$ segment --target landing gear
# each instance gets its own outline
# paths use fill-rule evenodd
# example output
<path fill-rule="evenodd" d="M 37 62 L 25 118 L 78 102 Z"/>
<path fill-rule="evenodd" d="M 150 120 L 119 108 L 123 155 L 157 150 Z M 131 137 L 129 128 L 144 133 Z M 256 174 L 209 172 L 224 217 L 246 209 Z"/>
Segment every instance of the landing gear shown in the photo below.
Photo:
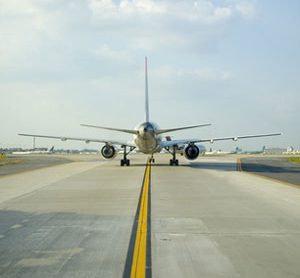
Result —
<path fill-rule="evenodd" d="M 130 166 L 130 160 L 128 159 L 121 159 L 120 164 L 122 166 L 127 165 L 125 166 Z"/>
<path fill-rule="evenodd" d="M 176 145 L 172 146 L 172 148 L 171 152 L 169 148 L 167 148 L 167 151 L 172 155 L 172 159 L 170 159 L 170 166 L 178 166 L 179 164 L 178 158 L 177 160 L 176 157 L 176 151 L 178 147 Z"/>
<path fill-rule="evenodd" d="M 127 151 L 127 146 L 125 145 L 120 146 L 123 148 L 123 159 L 121 159 L 120 164 L 120 166 L 130 166 L 130 161 L 131 160 L 127 159 L 127 155 L 135 149 L 135 147 L 130 147 L 129 151 Z"/>
<path fill-rule="evenodd" d="M 150 162 L 155 163 L 155 158 L 154 160 L 153 153 L 149 160 Z"/>
<path fill-rule="evenodd" d="M 170 166 L 178 166 L 179 164 L 178 159 L 170 159 Z"/>

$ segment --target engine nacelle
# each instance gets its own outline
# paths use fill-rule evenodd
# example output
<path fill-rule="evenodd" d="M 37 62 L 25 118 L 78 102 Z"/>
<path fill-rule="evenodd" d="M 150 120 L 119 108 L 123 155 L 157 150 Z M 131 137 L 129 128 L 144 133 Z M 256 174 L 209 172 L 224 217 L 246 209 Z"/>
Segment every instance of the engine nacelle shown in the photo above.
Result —
<path fill-rule="evenodd" d="M 101 152 L 102 156 L 106 159 L 111 159 L 115 158 L 117 154 L 118 154 L 117 149 L 114 145 L 107 145 L 109 144 L 106 145 L 102 147 Z"/>
<path fill-rule="evenodd" d="M 189 160 L 194 160 L 199 156 L 200 152 L 200 151 L 197 145 L 191 144 L 189 145 L 188 145 L 184 148 L 183 153 L 184 157 Z"/>

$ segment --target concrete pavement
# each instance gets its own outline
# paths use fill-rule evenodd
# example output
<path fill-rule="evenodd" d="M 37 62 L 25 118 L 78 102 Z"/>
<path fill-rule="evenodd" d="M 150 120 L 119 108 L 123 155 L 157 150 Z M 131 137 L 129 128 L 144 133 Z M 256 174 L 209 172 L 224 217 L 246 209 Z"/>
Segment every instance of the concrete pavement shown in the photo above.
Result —
<path fill-rule="evenodd" d="M 152 277 L 299 277 L 300 267 L 298 260 L 300 256 L 300 192 L 298 188 L 286 186 L 278 182 L 236 171 L 236 157 L 201 157 L 195 162 L 179 161 L 183 164 L 177 168 L 168 166 L 169 155 L 158 155 L 151 171 L 151 229 Z M 130 167 L 119 167 L 119 160 L 107 161 L 85 160 L 0 178 L 0 277 L 122 277 L 145 168 L 146 156 L 133 154 Z"/>

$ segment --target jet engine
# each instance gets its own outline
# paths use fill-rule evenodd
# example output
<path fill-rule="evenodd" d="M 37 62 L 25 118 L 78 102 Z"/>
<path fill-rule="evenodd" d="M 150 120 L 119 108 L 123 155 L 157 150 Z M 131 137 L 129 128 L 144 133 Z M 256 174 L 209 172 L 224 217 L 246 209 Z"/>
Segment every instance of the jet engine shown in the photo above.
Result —
<path fill-rule="evenodd" d="M 184 148 L 183 153 L 186 159 L 190 160 L 194 160 L 199 156 L 200 152 L 200 151 L 197 145 L 191 144 L 188 145 Z"/>
<path fill-rule="evenodd" d="M 115 158 L 117 154 L 118 154 L 117 149 L 114 145 L 109 145 L 107 144 L 102 147 L 101 152 L 102 156 L 106 159 L 111 159 Z"/>

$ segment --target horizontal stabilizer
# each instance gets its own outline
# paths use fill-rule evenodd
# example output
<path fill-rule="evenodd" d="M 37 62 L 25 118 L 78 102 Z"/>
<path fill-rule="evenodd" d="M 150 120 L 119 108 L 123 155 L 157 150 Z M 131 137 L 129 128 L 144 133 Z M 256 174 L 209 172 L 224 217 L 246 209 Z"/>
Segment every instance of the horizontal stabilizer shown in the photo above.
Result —
<path fill-rule="evenodd" d="M 117 128 L 105 127 L 93 125 L 83 124 L 81 124 L 81 126 L 95 128 L 108 130 L 121 132 L 126 133 L 133 134 L 137 134 L 137 131 L 135 130 L 123 129 Z"/>
<path fill-rule="evenodd" d="M 190 126 L 180 127 L 176 128 L 164 129 L 160 129 L 155 133 L 160 134 L 161 134 L 169 132 L 177 131 L 182 130 L 195 128 L 208 126 L 212 125 L 209 123 L 205 123 L 207 124 L 202 124 Z"/>

